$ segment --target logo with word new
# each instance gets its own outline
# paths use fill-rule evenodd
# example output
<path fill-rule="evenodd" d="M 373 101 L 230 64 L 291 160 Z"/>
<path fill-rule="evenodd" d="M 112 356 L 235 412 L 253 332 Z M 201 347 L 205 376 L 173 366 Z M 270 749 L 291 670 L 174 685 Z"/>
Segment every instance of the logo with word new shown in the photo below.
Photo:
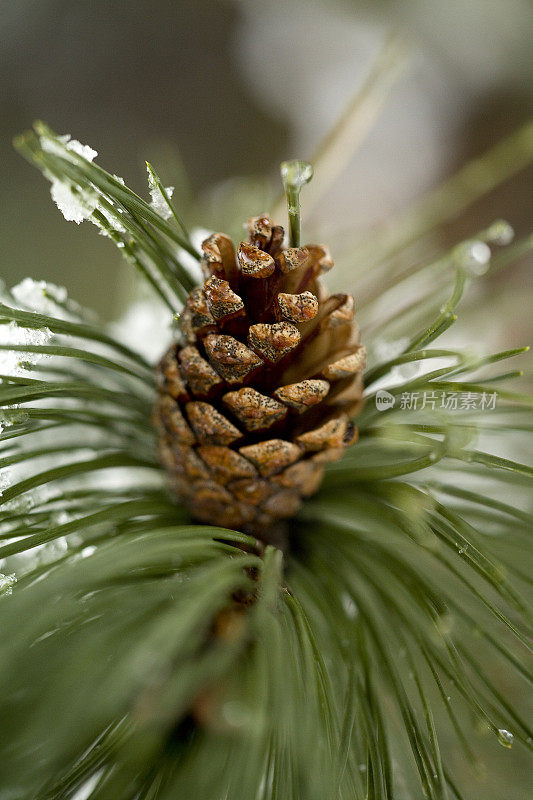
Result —
<path fill-rule="evenodd" d="M 385 390 L 378 390 L 375 397 L 375 401 L 377 410 L 382 411 L 386 410 L 390 408 L 394 407 L 396 400 L 395 396 Z"/>

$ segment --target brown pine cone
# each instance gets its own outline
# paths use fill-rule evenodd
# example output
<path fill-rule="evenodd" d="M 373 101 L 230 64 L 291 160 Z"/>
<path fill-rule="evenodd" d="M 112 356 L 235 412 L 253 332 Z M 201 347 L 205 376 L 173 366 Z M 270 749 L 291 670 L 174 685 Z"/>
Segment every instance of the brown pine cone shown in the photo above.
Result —
<path fill-rule="evenodd" d="M 202 243 L 205 283 L 191 292 L 180 318 L 181 340 L 170 348 L 157 367 L 159 393 L 153 415 L 159 432 L 159 456 L 171 479 L 172 489 L 198 521 L 246 531 L 260 537 L 279 519 L 293 517 L 303 498 L 314 493 L 321 483 L 325 462 L 339 460 L 345 447 L 355 443 L 357 432 L 350 419 L 361 403 L 365 349 L 358 342 L 358 331 L 353 319 L 353 298 L 344 294 L 329 295 L 317 278 L 334 265 L 327 249 L 320 245 L 283 249 L 284 230 L 265 215 L 249 219 L 249 242 L 241 242 L 237 255 L 229 237 L 217 232 Z"/>

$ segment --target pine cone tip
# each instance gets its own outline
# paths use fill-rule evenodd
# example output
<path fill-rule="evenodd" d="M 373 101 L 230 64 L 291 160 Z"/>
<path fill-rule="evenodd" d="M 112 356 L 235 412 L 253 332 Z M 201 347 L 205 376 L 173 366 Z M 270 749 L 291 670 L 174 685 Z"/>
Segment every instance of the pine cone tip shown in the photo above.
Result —
<path fill-rule="evenodd" d="M 236 252 L 231 239 L 222 233 L 211 234 L 202 244 L 203 285 L 191 291 L 179 320 L 180 336 L 157 366 L 158 396 L 153 413 L 159 440 L 159 454 L 177 498 L 187 505 L 193 518 L 201 522 L 238 529 L 263 538 L 277 521 L 294 516 L 304 498 L 318 491 L 326 462 L 340 459 L 345 448 L 354 443 L 358 434 L 350 419 L 362 403 L 362 373 L 365 363 L 365 350 L 359 343 L 352 297 L 342 294 L 329 295 L 319 278 L 334 265 L 326 246 L 283 247 L 284 230 L 265 214 L 248 219 L 249 241 L 241 242 Z"/>

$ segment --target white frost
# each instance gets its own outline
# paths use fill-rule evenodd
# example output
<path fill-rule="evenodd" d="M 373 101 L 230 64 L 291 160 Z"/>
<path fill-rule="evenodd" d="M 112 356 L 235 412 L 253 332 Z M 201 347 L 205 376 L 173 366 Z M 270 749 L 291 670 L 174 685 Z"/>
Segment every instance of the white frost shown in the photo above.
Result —
<path fill-rule="evenodd" d="M 0 572 L 0 596 L 7 596 L 12 594 L 13 587 L 16 582 L 16 578 L 15 574 L 11 574 L 7 575 Z"/>
<path fill-rule="evenodd" d="M 23 309 L 30 309 L 39 313 L 59 319 L 86 319 L 90 317 L 93 322 L 96 318 L 93 312 L 84 308 L 68 297 L 67 291 L 64 287 L 45 281 L 39 281 L 28 277 L 10 289 L 10 294 L 4 298 L 8 305 L 13 305 L 13 298 L 16 300 L 16 305 Z"/>
<path fill-rule="evenodd" d="M 67 300 L 67 293 L 65 288 L 45 281 L 37 281 L 27 277 L 23 281 L 11 288 L 11 293 L 20 305 L 34 310 L 42 314 L 57 316 L 57 304 L 64 304 Z"/>
<path fill-rule="evenodd" d="M 121 233 L 125 233 L 126 229 L 116 217 L 106 208 L 100 206 L 99 211 L 106 219 L 110 227 L 116 231 Z M 90 220 L 95 223 L 100 230 L 100 233 L 105 236 L 109 236 L 108 232 L 105 228 L 101 226 L 99 222 L 94 219 Z"/>
<path fill-rule="evenodd" d="M 83 144 L 76 140 L 70 140 L 66 145 L 67 149 L 74 152 L 83 157 L 91 163 L 98 154 L 98 152 L 89 146 Z"/>
<path fill-rule="evenodd" d="M 120 341 L 130 346 L 134 346 L 137 351 L 150 361 L 154 361 L 160 357 L 172 340 L 172 317 L 165 305 L 157 298 L 143 298 L 131 304 L 121 318 L 110 326 L 110 333 Z"/>
<path fill-rule="evenodd" d="M 38 329 L 32 329 L 21 327 L 15 321 L 5 324 L 0 324 L 0 344 L 5 345 L 44 345 L 51 339 L 51 333 L 48 328 Z M 20 362 L 37 363 L 43 356 L 38 353 L 20 351 L 0 350 L 0 373 L 6 375 L 15 376 L 25 374 Z"/>
<path fill-rule="evenodd" d="M 74 192 L 70 184 L 58 179 L 53 179 L 50 191 L 53 200 L 67 221 L 72 221 L 79 225 L 84 220 L 89 218 L 98 205 L 98 194 L 94 191 L 90 189 Z"/>
<path fill-rule="evenodd" d="M 12 482 L 11 477 L 11 472 L 10 468 L 5 468 L 0 471 L 0 497 L 2 496 L 5 489 L 9 488 Z"/>
<path fill-rule="evenodd" d="M 43 134 L 40 138 L 40 143 L 43 151 L 68 158 L 68 150 L 82 156 L 91 163 L 98 154 L 94 149 L 87 145 L 84 145 L 76 140 L 72 140 L 70 134 L 66 134 L 55 137 L 50 137 Z"/>
<path fill-rule="evenodd" d="M 44 172 L 51 181 L 51 194 L 52 198 L 67 221 L 73 221 L 79 224 L 84 220 L 89 218 L 98 204 L 98 192 L 94 189 L 73 190 L 73 185 L 66 179 L 60 179 L 50 173 Z M 46 135 L 40 136 L 40 141 L 43 151 L 74 161 L 76 160 L 69 154 L 74 153 L 81 156 L 91 163 L 99 153 L 89 146 L 72 139 L 68 133 L 61 136 L 53 137 Z"/>
<path fill-rule="evenodd" d="M 164 219 L 169 219 L 172 214 L 171 208 L 170 207 L 155 179 L 150 169 L 147 165 L 149 191 L 152 199 L 151 204 L 152 208 Z M 168 187 L 163 187 L 169 199 L 173 196 L 174 189 L 173 185 Z"/>
<path fill-rule="evenodd" d="M 171 218 L 172 212 L 160 188 L 154 184 L 150 189 L 150 194 L 152 198 L 151 207 L 165 220 Z M 174 187 L 170 186 L 165 188 L 165 192 L 170 200 L 174 191 Z"/>

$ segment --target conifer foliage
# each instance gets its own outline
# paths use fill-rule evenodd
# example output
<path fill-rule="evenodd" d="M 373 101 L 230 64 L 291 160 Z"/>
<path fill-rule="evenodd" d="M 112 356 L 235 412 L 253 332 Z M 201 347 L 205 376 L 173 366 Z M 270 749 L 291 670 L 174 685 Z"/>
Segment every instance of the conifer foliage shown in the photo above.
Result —
<path fill-rule="evenodd" d="M 533 156 L 533 128 L 525 128 L 478 163 L 479 186 L 460 174 L 392 236 L 374 237 L 374 248 L 350 279 L 373 275 L 357 311 L 368 356 L 364 407 L 360 405 L 362 360 L 348 297 L 319 289 L 317 273 L 331 262 L 325 249 L 300 248 L 295 200 L 289 196 L 290 240 L 265 216 L 250 220 L 250 240 L 233 255 L 230 241 L 215 233 L 197 250 L 157 173 L 149 166 L 151 203 L 94 163 L 95 151 L 38 124 L 15 144 L 51 181 L 52 197 L 68 220 L 93 222 L 141 274 L 169 315 L 181 316 L 181 334 L 157 368 L 136 347 L 140 332 L 123 340 L 55 286 L 28 280 L 5 292 L 0 303 L 2 446 L 0 626 L 0 799 L 5 800 L 173 800 L 190 796 L 209 800 L 384 800 L 469 798 L 491 743 L 531 751 L 533 735 L 519 698 L 532 678 L 528 657 L 531 628 L 531 514 L 527 504 L 533 469 L 516 456 L 531 433 L 531 397 L 513 389 L 514 365 L 527 348 L 476 355 L 440 341 L 455 321 L 465 289 L 531 248 L 531 237 L 513 243 L 511 226 L 499 221 L 447 252 L 405 265 L 405 247 Z M 285 440 L 299 457 L 266 470 L 270 455 L 254 456 L 264 441 Z M 248 480 L 266 488 L 268 496 L 243 515 L 237 493 Z M 287 516 L 288 491 L 294 500 L 281 542 L 263 535 L 276 519 Z M 210 500 L 186 473 L 193 464 L 219 498 Z M 356 424 L 360 440 L 337 460 L 315 457 L 350 444 Z M 229 441 L 211 432 L 214 411 L 225 418 Z M 356 358 L 349 374 L 338 375 L 339 361 Z M 502 796 L 490 781 L 483 786 L 483 798 Z M 209 272 L 203 284 L 197 278 L 200 260 Z M 461 759 L 471 767 L 459 777 Z M 301 344 L 314 329 L 314 344 Z"/>

